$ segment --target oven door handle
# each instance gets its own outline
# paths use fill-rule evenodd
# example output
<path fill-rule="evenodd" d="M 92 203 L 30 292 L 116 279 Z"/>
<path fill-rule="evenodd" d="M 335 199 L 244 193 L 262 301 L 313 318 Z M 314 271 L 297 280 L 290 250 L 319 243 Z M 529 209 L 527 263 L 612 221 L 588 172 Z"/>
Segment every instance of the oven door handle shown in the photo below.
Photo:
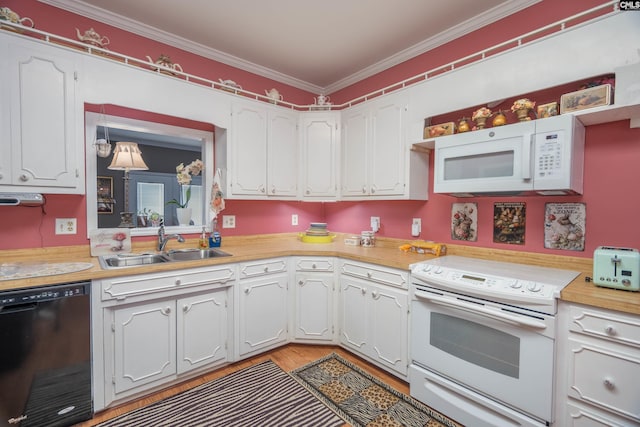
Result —
<path fill-rule="evenodd" d="M 425 299 L 433 303 L 451 308 L 486 316 L 508 323 L 521 326 L 525 326 L 537 329 L 547 329 L 545 323 L 524 317 L 517 316 L 490 309 L 482 306 L 478 306 L 460 301 L 452 301 L 448 299 L 434 296 L 418 290 L 416 290 L 415 295 L 421 299 Z"/>

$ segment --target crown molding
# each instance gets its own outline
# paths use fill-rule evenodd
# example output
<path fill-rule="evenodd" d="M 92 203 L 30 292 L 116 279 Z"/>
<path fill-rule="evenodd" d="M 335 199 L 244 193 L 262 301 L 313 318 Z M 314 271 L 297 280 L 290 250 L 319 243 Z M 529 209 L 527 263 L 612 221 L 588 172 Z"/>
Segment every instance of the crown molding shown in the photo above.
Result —
<path fill-rule="evenodd" d="M 37 0 L 41 2 L 112 26 L 186 51 L 290 86 L 313 93 L 324 93 L 329 94 L 365 79 L 458 38 L 535 4 L 543 0 L 510 0 L 505 3 L 445 31 L 432 38 L 427 39 L 331 84 L 325 87 L 319 86 L 237 57 L 192 41 L 121 15 L 115 14 L 104 9 L 85 3 L 80 0 Z"/>

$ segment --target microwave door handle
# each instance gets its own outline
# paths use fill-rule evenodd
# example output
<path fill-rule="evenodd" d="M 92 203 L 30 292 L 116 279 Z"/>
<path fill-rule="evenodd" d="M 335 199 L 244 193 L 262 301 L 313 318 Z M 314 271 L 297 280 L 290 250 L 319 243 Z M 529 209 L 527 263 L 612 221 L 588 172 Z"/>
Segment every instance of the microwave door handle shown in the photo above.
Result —
<path fill-rule="evenodd" d="M 531 160 L 533 147 L 535 136 L 534 134 L 525 134 L 523 138 L 522 163 L 522 180 L 531 180 L 532 176 L 532 167 Z"/>
<path fill-rule="evenodd" d="M 415 291 L 415 295 L 420 298 L 428 300 L 435 304 L 480 315 L 487 316 L 500 321 L 521 326 L 525 326 L 537 329 L 546 329 L 546 323 L 523 317 L 512 315 L 481 306 L 474 305 L 457 300 L 453 301 L 448 299 L 432 295 L 419 291 Z"/>

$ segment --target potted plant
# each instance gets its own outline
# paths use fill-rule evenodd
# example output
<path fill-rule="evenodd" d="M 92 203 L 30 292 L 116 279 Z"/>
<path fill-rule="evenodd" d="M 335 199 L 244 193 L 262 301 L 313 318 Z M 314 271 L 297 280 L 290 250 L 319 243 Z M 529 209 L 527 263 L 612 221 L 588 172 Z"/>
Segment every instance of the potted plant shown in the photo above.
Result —
<path fill-rule="evenodd" d="M 173 204 L 177 205 L 176 212 L 180 226 L 181 225 L 189 225 L 191 220 L 191 210 L 188 206 L 191 196 L 191 188 L 190 184 L 193 176 L 197 176 L 204 168 L 204 163 L 198 158 L 186 166 L 181 162 L 176 168 L 177 175 L 176 176 L 178 183 L 182 188 L 183 184 L 188 186 L 185 193 L 185 200 L 182 202 L 175 198 L 167 202 L 167 204 Z M 182 191 L 179 192 L 182 196 Z"/>
<path fill-rule="evenodd" d="M 154 211 L 149 214 L 148 218 L 151 224 L 151 226 L 155 227 L 159 227 L 160 225 L 161 219 L 161 215 L 157 212 Z"/>
<path fill-rule="evenodd" d="M 149 225 L 149 218 L 148 218 L 151 213 L 151 209 L 145 208 L 137 212 L 137 226 L 140 227 L 148 227 Z"/>

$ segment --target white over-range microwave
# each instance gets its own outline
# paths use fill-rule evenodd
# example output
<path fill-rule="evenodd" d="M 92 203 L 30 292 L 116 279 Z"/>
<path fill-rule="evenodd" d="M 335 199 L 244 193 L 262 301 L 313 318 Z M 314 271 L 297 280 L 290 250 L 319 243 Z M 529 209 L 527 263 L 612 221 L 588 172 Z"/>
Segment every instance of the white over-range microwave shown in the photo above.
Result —
<path fill-rule="evenodd" d="M 585 132 L 583 124 L 572 115 L 561 115 L 532 121 L 528 121 L 437 138 L 435 142 L 434 177 L 434 192 L 447 194 L 458 197 L 468 197 L 494 195 L 524 195 L 528 194 L 559 195 L 583 194 L 583 173 Z"/>

